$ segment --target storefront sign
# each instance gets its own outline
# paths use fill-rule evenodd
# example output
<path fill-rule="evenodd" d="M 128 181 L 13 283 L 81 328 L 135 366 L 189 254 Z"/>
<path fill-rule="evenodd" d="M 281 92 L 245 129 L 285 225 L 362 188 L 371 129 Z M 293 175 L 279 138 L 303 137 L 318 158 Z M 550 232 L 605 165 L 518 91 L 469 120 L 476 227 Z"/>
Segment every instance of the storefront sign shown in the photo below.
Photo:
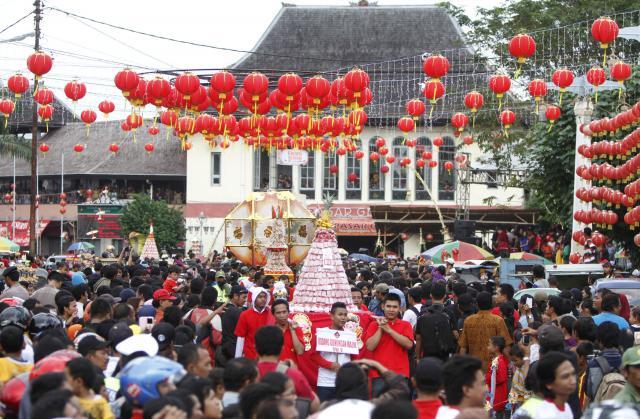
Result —
<path fill-rule="evenodd" d="M 350 331 L 339 331 L 326 328 L 316 329 L 316 350 L 319 352 L 324 352 L 350 354 L 356 355 L 359 353 L 357 337 L 355 333 Z"/>
<path fill-rule="evenodd" d="M 29 221 L 16 221 L 14 225 L 11 221 L 0 221 L 0 237 L 5 237 L 22 247 L 29 246 L 30 236 L 29 225 Z M 50 222 L 50 220 L 40 220 L 40 222 L 36 224 L 36 231 L 38 238 Z M 15 226 L 15 237 L 13 234 Z"/>
<path fill-rule="evenodd" d="M 306 165 L 308 161 L 308 152 L 305 150 L 277 150 L 277 165 L 287 165 L 291 166 L 300 165 Z"/>
<path fill-rule="evenodd" d="M 89 237 L 89 236 L 101 239 L 123 239 L 123 234 L 119 219 L 122 213 L 123 206 L 119 205 L 78 205 L 78 240 Z M 87 234 L 91 232 L 98 232 L 94 234 Z"/>
<path fill-rule="evenodd" d="M 331 218 L 336 234 L 342 236 L 374 236 L 377 234 L 375 226 L 369 206 L 365 205 L 335 205 L 330 208 Z M 320 205 L 313 205 L 309 207 L 312 212 L 323 209 Z"/>

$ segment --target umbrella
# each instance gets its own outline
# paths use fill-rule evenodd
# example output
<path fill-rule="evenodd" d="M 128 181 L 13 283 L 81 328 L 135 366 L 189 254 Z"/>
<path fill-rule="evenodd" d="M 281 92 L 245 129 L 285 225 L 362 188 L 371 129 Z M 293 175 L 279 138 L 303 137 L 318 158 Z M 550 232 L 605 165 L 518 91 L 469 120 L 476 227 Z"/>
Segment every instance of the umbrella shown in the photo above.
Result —
<path fill-rule="evenodd" d="M 364 254 L 358 253 L 353 253 L 349 255 L 349 258 L 356 260 L 362 261 L 367 263 L 376 262 L 374 263 L 379 263 L 382 261 L 381 260 L 372 256 Z"/>
<path fill-rule="evenodd" d="M 444 259 L 451 257 L 456 261 L 464 261 L 472 259 L 480 259 L 482 260 L 493 259 L 494 257 L 491 253 L 479 247 L 472 244 L 460 241 L 454 241 L 439 245 L 427 250 L 420 255 L 427 258 L 431 258 L 434 263 L 439 264 L 444 263 Z"/>
<path fill-rule="evenodd" d="M 95 248 L 95 246 L 90 243 L 86 242 L 76 242 L 69 246 L 67 250 L 68 252 L 75 251 L 91 250 Z"/>
<path fill-rule="evenodd" d="M 7 252 L 12 253 L 17 252 L 20 250 L 20 246 L 5 237 L 0 237 L 0 252 L 7 253 Z"/>
<path fill-rule="evenodd" d="M 509 254 L 509 259 L 522 260 L 538 261 L 544 264 L 545 265 L 551 265 L 554 263 L 553 262 L 541 256 L 532 253 L 526 252 L 517 252 Z"/>

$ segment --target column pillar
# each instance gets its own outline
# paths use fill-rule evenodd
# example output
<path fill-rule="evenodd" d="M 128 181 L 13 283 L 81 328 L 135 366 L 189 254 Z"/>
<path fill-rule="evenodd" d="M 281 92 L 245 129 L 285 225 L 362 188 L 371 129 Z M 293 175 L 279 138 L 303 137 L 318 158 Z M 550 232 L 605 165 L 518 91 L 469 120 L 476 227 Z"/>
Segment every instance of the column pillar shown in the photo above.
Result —
<path fill-rule="evenodd" d="M 588 124 L 591 120 L 593 109 L 590 99 L 585 97 L 575 103 L 574 111 L 576 118 L 576 131 L 575 154 L 575 160 L 574 169 L 581 165 L 590 165 L 590 160 L 581 155 L 578 150 L 581 145 L 591 145 L 591 138 L 583 134 L 580 130 L 581 124 Z M 591 188 L 591 183 L 574 174 L 573 203 L 573 213 L 581 209 L 587 211 L 591 210 L 593 204 L 582 201 L 576 197 L 576 191 L 582 187 Z M 578 243 L 571 239 L 571 252 L 583 252 Z M 572 231 L 578 231 L 582 229 L 579 223 L 572 218 Z"/>

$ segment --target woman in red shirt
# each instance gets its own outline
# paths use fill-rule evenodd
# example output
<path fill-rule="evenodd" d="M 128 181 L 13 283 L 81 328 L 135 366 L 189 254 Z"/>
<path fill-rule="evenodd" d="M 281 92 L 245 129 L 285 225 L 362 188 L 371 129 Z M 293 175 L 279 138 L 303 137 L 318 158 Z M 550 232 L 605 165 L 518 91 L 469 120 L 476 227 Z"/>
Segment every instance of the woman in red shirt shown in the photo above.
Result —
<path fill-rule="evenodd" d="M 496 418 L 500 419 L 505 417 L 505 409 L 508 398 L 508 367 L 509 363 L 507 359 L 503 354 L 506 344 L 504 337 L 500 336 L 495 336 L 490 339 L 488 346 L 488 351 L 493 357 L 486 374 L 485 380 L 489 393 L 487 397 L 487 401 Z"/>

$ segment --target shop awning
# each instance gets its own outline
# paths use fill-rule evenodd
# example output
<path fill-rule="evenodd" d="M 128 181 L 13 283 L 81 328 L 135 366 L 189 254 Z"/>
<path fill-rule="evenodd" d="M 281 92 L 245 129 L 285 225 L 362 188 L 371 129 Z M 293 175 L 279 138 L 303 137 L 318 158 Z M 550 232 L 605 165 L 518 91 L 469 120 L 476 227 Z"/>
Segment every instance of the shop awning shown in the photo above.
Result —
<path fill-rule="evenodd" d="M 332 221 L 336 234 L 340 236 L 377 236 L 375 224 L 368 205 L 334 204 L 330 209 Z M 308 207 L 313 212 L 318 209 L 323 210 L 322 205 L 315 204 Z"/>
<path fill-rule="evenodd" d="M 29 230 L 29 222 L 22 220 L 16 220 L 14 226 L 12 221 L 0 221 L 0 237 L 7 237 L 15 243 L 22 247 L 29 246 L 30 237 Z M 50 220 L 40 220 L 40 222 L 36 224 L 36 232 L 39 237 L 50 222 Z M 15 226 L 15 236 L 14 233 L 14 228 Z"/>

